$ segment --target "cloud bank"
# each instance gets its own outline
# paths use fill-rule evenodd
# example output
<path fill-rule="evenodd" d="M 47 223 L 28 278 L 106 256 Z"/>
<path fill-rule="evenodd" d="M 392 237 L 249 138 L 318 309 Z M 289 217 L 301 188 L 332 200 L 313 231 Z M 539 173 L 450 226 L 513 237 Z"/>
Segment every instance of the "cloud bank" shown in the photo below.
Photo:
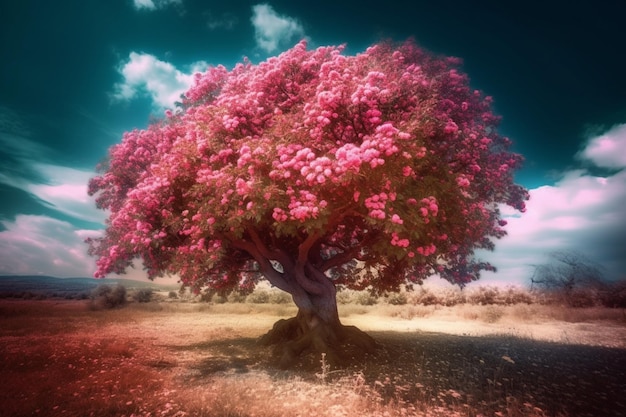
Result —
<path fill-rule="evenodd" d="M 584 254 L 591 260 L 603 265 L 606 278 L 613 279 L 626 278 L 626 124 L 614 127 L 599 135 L 591 138 L 577 157 L 586 163 L 599 167 L 611 167 L 617 172 L 604 176 L 596 176 L 583 169 L 566 171 L 557 183 L 530 190 L 530 200 L 527 205 L 527 212 L 521 215 L 503 209 L 503 213 L 508 221 L 507 230 L 509 235 L 496 243 L 496 251 L 479 254 L 481 258 L 489 261 L 499 268 L 496 274 L 485 274 L 486 279 L 528 284 L 534 265 L 545 263 L 550 252 L 557 250 L 574 250 Z"/>
<path fill-rule="evenodd" d="M 0 233 L 0 274 L 33 275 L 49 275 L 61 277 L 70 277 L 91 276 L 95 270 L 94 260 L 88 256 L 84 239 L 89 236 L 95 236 L 98 232 L 91 231 L 77 230 L 69 223 L 45 216 L 29 215 L 18 215 L 14 221 L 4 221 L 0 222 L 6 229 Z"/>
<path fill-rule="evenodd" d="M 275 10 L 270 5 L 264 4 L 259 4 L 252 7 L 253 14 L 251 21 L 255 31 L 255 39 L 258 47 L 267 53 L 271 53 L 277 51 L 281 47 L 294 43 L 305 37 L 304 29 L 297 19 L 277 14 Z"/>
<path fill-rule="evenodd" d="M 144 53 L 131 52 L 127 61 L 121 63 L 117 71 L 122 75 L 123 81 L 115 85 L 112 97 L 119 101 L 129 101 L 144 94 L 150 97 L 155 107 L 160 108 L 173 108 L 175 102 L 179 101 L 182 94 L 186 92 L 193 82 L 193 73 L 203 71 L 209 65 L 204 62 L 198 62 L 191 65 L 189 72 L 184 72 L 176 68 L 173 64 L 158 59 L 152 55 Z"/>

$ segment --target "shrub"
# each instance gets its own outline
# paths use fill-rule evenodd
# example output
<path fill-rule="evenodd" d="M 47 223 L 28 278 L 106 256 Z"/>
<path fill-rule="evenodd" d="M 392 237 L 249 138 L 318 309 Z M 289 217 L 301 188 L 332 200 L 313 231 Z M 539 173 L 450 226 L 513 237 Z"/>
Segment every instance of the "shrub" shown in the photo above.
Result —
<path fill-rule="evenodd" d="M 274 304 L 288 304 L 292 302 L 292 297 L 287 293 L 283 291 L 271 291 L 269 295 L 269 303 Z"/>
<path fill-rule="evenodd" d="M 205 303 L 210 303 L 212 300 L 215 294 L 215 292 L 213 291 L 206 291 L 201 293 L 200 294 L 199 301 Z"/>
<path fill-rule="evenodd" d="M 567 304 L 571 307 L 578 308 L 583 308 L 596 306 L 598 304 L 598 296 L 596 292 L 590 289 L 575 289 L 569 293 L 569 295 L 566 300 Z"/>
<path fill-rule="evenodd" d="M 408 302 L 408 298 L 405 292 L 398 292 L 397 293 L 393 293 L 389 294 L 386 298 L 387 303 L 393 305 L 406 305 Z"/>
<path fill-rule="evenodd" d="M 256 304 L 266 304 L 270 302 L 270 296 L 268 292 L 264 290 L 258 290 L 250 294 L 247 298 L 247 302 L 253 303 Z"/>
<path fill-rule="evenodd" d="M 168 294 L 168 298 L 173 299 L 178 299 L 178 294 L 174 291 L 170 291 Z"/>
<path fill-rule="evenodd" d="M 445 306 L 450 307 L 461 304 L 464 304 L 466 301 L 466 296 L 461 290 L 457 288 L 451 289 L 446 289 L 440 297 L 440 303 Z"/>
<path fill-rule="evenodd" d="M 422 287 L 418 293 L 413 294 L 412 299 L 412 304 L 420 304 L 425 306 L 441 304 L 440 298 L 434 293 L 430 290 Z"/>
<path fill-rule="evenodd" d="M 336 297 L 338 305 L 339 304 L 346 305 L 344 304 L 349 304 L 353 302 L 353 295 L 354 297 L 353 291 L 347 290 L 340 290 L 339 292 L 338 290 Z"/>
<path fill-rule="evenodd" d="M 365 306 L 371 306 L 377 304 L 377 298 L 368 292 L 364 291 L 365 292 L 360 292 L 356 295 L 356 299 L 355 300 L 357 304 Z"/>
<path fill-rule="evenodd" d="M 216 304 L 225 304 L 229 302 L 228 297 L 224 295 L 219 294 L 215 294 L 212 298 L 212 302 L 213 302 Z"/>
<path fill-rule="evenodd" d="M 472 304 L 481 305 L 492 305 L 497 304 L 500 297 L 499 290 L 497 287 L 481 287 L 469 293 L 467 297 L 467 301 Z"/>
<path fill-rule="evenodd" d="M 603 306 L 611 308 L 626 308 L 626 280 L 622 280 L 616 282 L 610 283 L 604 291 L 600 295 L 600 300 Z"/>
<path fill-rule="evenodd" d="M 228 302 L 233 303 L 245 303 L 247 298 L 247 295 L 236 291 L 228 295 Z"/>
<path fill-rule="evenodd" d="M 153 293 L 153 290 L 150 288 L 144 288 L 138 290 L 134 292 L 133 297 L 134 300 L 141 303 L 146 303 L 151 301 Z"/>
<path fill-rule="evenodd" d="M 533 304 L 533 298 L 531 294 L 527 291 L 521 288 L 513 287 L 507 287 L 505 291 L 500 294 L 500 300 L 499 304 L 511 305 L 520 304 Z"/>
<path fill-rule="evenodd" d="M 126 288 L 119 284 L 114 287 L 104 284 L 95 288 L 92 292 L 90 298 L 91 299 L 90 306 L 95 309 L 110 309 L 122 306 L 126 303 Z"/>

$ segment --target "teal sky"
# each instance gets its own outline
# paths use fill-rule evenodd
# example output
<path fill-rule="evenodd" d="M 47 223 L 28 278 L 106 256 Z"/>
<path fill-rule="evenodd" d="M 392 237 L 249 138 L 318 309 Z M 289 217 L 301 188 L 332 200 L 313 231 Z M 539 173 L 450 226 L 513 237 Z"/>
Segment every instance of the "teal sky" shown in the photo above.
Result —
<path fill-rule="evenodd" d="M 538 2 L 466 1 L 315 1 L 224 2 L 181 0 L 67 0 L 60 2 L 28 0 L 0 3 L 0 51 L 3 58 L 0 73 L 0 274 L 27 273 L 63 276 L 91 275 L 93 260 L 85 257 L 81 239 L 102 229 L 104 213 L 98 213 L 85 194 L 85 184 L 110 146 L 120 141 L 123 131 L 146 126 L 152 114 L 159 116 L 188 85 L 191 73 L 219 63 L 231 67 L 245 56 L 255 63 L 277 54 L 306 37 L 311 48 L 329 44 L 347 44 L 347 53 L 353 54 L 382 39 L 403 40 L 412 36 L 423 46 L 437 53 L 461 57 L 474 87 L 494 97 L 496 112 L 502 116 L 501 132 L 515 140 L 515 150 L 525 155 L 527 162 L 516 178 L 535 196 L 527 216 L 512 218 L 510 234 L 495 254 L 501 261 L 501 278 L 519 282 L 527 274 L 527 264 L 541 262 L 540 255 L 552 249 L 576 249 L 607 266 L 610 277 L 626 276 L 625 229 L 626 182 L 624 173 L 626 148 L 626 91 L 623 18 L 626 8 L 621 1 Z"/>

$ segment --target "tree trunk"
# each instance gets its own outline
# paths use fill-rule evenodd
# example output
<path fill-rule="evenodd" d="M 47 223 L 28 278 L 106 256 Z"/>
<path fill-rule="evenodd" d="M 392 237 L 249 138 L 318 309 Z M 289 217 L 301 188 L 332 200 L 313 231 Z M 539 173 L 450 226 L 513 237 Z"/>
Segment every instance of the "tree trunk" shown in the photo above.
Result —
<path fill-rule="evenodd" d="M 354 326 L 345 326 L 341 324 L 338 313 L 336 297 L 336 291 L 332 282 L 328 280 L 329 287 L 321 294 L 312 295 L 298 286 L 291 295 L 299 309 L 295 318 L 279 320 L 268 333 L 261 338 L 261 343 L 265 345 L 275 345 L 275 351 L 279 358 L 279 366 L 286 368 L 290 367 L 296 363 L 302 354 L 311 353 L 324 354 L 328 364 L 337 367 L 345 365 L 349 362 L 348 350 L 356 348 L 360 353 L 372 353 L 377 347 L 374 339 Z"/>
<path fill-rule="evenodd" d="M 286 368 L 296 363 L 301 354 L 308 350 L 326 355 L 328 363 L 335 366 L 345 365 L 349 357 L 347 347 L 351 346 L 360 352 L 371 353 L 378 347 L 373 338 L 353 326 L 345 326 L 341 324 L 338 313 L 335 286 L 318 263 L 312 263 L 309 256 L 318 239 L 317 234 L 311 234 L 298 245 L 297 256 L 290 255 L 290 251 L 268 246 L 254 230 L 248 230 L 249 240 L 240 240 L 232 242 L 236 247 L 248 252 L 258 263 L 260 270 L 272 285 L 291 294 L 293 299 L 299 310 L 296 317 L 286 320 L 279 320 L 267 334 L 260 339 L 262 344 L 275 346 L 280 358 L 279 365 Z"/>

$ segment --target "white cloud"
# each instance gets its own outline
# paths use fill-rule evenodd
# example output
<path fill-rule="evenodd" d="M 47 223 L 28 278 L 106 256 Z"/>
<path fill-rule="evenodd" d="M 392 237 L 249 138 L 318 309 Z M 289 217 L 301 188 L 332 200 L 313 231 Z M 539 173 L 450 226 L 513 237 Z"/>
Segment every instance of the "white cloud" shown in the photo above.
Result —
<path fill-rule="evenodd" d="M 270 5 L 264 4 L 259 4 L 252 7 L 253 13 L 251 20 L 255 30 L 255 38 L 258 47 L 269 53 L 275 52 L 280 47 L 299 40 L 305 36 L 303 27 L 296 19 L 286 16 L 279 15 Z"/>
<path fill-rule="evenodd" d="M 122 101 L 128 101 L 142 94 L 146 94 L 151 97 L 155 106 L 161 108 L 172 108 L 175 102 L 180 100 L 180 96 L 192 85 L 194 73 L 206 69 L 207 65 L 204 61 L 191 64 L 189 73 L 182 72 L 169 62 L 162 61 L 150 54 L 131 52 L 128 61 L 119 66 L 119 71 L 125 80 L 114 86 L 113 98 Z"/>
<path fill-rule="evenodd" d="M 619 124 L 610 129 L 605 133 L 597 137 L 592 138 L 583 151 L 578 154 L 579 158 L 590 160 L 598 166 L 605 168 L 622 168 L 626 167 L 626 124 Z"/>
<path fill-rule="evenodd" d="M 171 5 L 182 7 L 183 3 L 182 0 L 133 0 L 133 5 L 136 10 L 145 10 L 152 11 L 165 8 Z"/>
<path fill-rule="evenodd" d="M 6 230 L 0 232 L 0 274 L 39 274 L 63 277 L 80 276 L 91 276 L 95 269 L 95 262 L 87 253 L 87 246 L 83 240 L 88 236 L 97 235 L 95 231 L 77 230 L 69 223 L 45 216 L 25 215 L 18 215 L 13 222 L 5 221 L 1 222 Z"/>
<path fill-rule="evenodd" d="M 603 265 L 607 277 L 613 279 L 626 278 L 626 169 L 604 177 L 595 176 L 583 170 L 567 171 L 556 184 L 530 190 L 530 199 L 527 205 L 527 212 L 521 215 L 508 214 L 507 236 L 496 243 L 496 252 L 481 253 L 481 258 L 489 261 L 500 269 L 492 279 L 527 284 L 532 272 L 532 266 L 546 262 L 546 254 L 556 250 L 575 250 L 586 255 L 590 259 Z M 600 167 L 626 168 L 625 129 L 620 125 L 590 140 L 580 155 Z"/>

